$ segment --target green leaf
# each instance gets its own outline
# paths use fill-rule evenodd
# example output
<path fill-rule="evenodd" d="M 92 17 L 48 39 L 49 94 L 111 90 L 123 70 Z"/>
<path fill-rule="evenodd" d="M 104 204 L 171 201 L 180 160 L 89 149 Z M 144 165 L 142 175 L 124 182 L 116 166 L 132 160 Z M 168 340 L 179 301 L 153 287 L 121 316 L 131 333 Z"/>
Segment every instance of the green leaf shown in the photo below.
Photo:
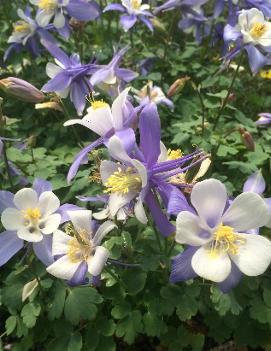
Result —
<path fill-rule="evenodd" d="M 27 303 L 23 308 L 21 312 L 21 315 L 23 319 L 24 324 L 29 328 L 31 328 L 35 326 L 37 318 L 39 315 L 41 310 L 41 306 L 39 304 L 35 303 Z"/>
<path fill-rule="evenodd" d="M 141 313 L 137 310 L 130 312 L 128 316 L 127 316 L 123 319 L 117 324 L 116 335 L 119 337 L 123 337 L 126 342 L 130 345 L 133 343 L 137 334 L 138 333 L 142 331 Z"/>
<path fill-rule="evenodd" d="M 7 335 L 9 335 L 13 332 L 16 327 L 17 321 L 17 317 L 15 316 L 11 316 L 6 320 L 5 324 L 6 332 Z"/>
<path fill-rule="evenodd" d="M 121 303 L 123 304 L 119 304 L 115 305 L 111 312 L 111 315 L 116 319 L 122 319 L 128 315 L 131 309 L 129 304 L 125 302 Z"/>
<path fill-rule="evenodd" d="M 144 330 L 147 335 L 150 336 L 154 337 L 155 336 L 159 337 L 161 333 L 165 331 L 167 327 L 166 326 L 161 317 L 149 312 L 147 312 L 143 317 Z"/>
<path fill-rule="evenodd" d="M 66 318 L 73 324 L 77 324 L 81 319 L 85 319 L 89 320 L 94 319 L 97 312 L 97 308 L 94 303 L 101 303 L 103 299 L 94 288 L 86 287 L 80 288 L 75 288 L 71 290 L 65 302 L 64 313 Z"/>
<path fill-rule="evenodd" d="M 67 351 L 80 351 L 82 348 L 82 337 L 80 333 L 79 332 L 75 332 L 77 333 L 72 334 L 70 338 L 70 340 L 68 344 Z"/>
<path fill-rule="evenodd" d="M 56 282 L 55 287 L 56 287 L 54 299 L 53 297 L 48 314 L 48 318 L 52 320 L 53 320 L 60 317 L 63 311 L 65 302 L 66 292 L 66 288 L 63 283 L 59 282 Z"/>
<path fill-rule="evenodd" d="M 115 351 L 116 349 L 116 345 L 114 339 L 111 337 L 105 337 L 101 336 L 96 350 L 95 348 L 95 351 Z"/>
<path fill-rule="evenodd" d="M 132 295 L 136 295 L 137 294 L 144 288 L 147 276 L 147 274 L 141 270 L 134 269 L 130 269 L 128 268 L 122 275 L 122 279 L 127 289 L 128 294 Z"/>
<path fill-rule="evenodd" d="M 105 336 L 111 336 L 114 334 L 116 326 L 115 322 L 111 319 L 109 319 L 105 317 L 100 317 L 96 322 L 97 329 L 100 331 L 98 332 Z"/>

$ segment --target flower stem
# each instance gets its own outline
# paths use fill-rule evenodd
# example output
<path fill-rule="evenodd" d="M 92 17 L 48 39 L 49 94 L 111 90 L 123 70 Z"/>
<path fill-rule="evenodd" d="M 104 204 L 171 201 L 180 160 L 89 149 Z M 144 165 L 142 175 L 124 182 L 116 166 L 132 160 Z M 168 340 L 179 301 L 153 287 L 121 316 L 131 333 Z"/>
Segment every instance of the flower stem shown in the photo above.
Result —
<path fill-rule="evenodd" d="M 13 180 L 12 182 L 12 177 L 10 171 L 7 155 L 6 150 L 6 146 L 4 140 L 3 143 L 3 147 L 2 151 L 4 162 L 8 177 L 9 183 L 12 190 L 14 187 Z"/>
<path fill-rule="evenodd" d="M 238 64 L 233 76 L 230 86 L 229 86 L 227 94 L 218 113 L 214 123 L 213 130 L 214 131 L 215 131 L 222 113 L 226 106 L 228 102 L 230 95 L 232 91 L 233 86 L 237 77 L 238 72 L 241 65 L 243 55 L 241 54 L 239 59 Z"/>

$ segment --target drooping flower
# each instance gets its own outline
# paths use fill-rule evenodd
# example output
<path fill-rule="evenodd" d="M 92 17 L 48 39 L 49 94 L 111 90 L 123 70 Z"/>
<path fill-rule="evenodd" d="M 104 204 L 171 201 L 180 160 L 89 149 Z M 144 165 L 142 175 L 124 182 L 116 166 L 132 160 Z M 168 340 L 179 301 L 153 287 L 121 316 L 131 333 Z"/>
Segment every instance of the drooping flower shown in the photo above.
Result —
<path fill-rule="evenodd" d="M 116 226 L 113 222 L 107 221 L 97 228 L 92 221 L 92 215 L 91 211 L 85 210 L 69 212 L 68 213 L 71 223 L 67 230 L 68 234 L 60 230 L 54 231 L 53 238 L 52 252 L 54 256 L 60 257 L 51 265 L 46 269 L 49 273 L 57 277 L 68 281 L 69 285 L 78 285 L 86 283 L 87 272 L 88 273 L 95 277 L 99 276 L 109 256 L 109 252 L 107 249 L 100 245 L 102 240 L 106 234 L 113 230 Z"/>
<path fill-rule="evenodd" d="M 124 55 L 127 51 L 129 47 L 125 47 L 114 54 L 112 59 L 109 64 L 105 65 L 96 65 L 97 69 L 90 79 L 91 86 L 97 86 L 101 89 L 108 93 L 112 97 L 118 96 L 119 92 L 123 90 L 126 83 L 128 83 L 136 78 L 138 74 L 129 69 L 121 68 L 119 67 Z"/>
<path fill-rule="evenodd" d="M 251 192 L 244 192 L 238 196 L 229 204 L 225 186 L 219 181 L 215 179 L 208 179 L 196 184 L 191 192 L 191 201 L 195 212 L 185 211 L 180 212 L 177 218 L 177 228 L 175 240 L 179 243 L 189 245 L 187 249 L 173 259 L 170 280 L 174 282 L 187 280 L 198 276 L 218 283 L 221 290 L 225 292 L 229 290 L 239 282 L 242 273 L 249 276 L 256 276 L 264 273 L 271 261 L 271 242 L 265 237 L 255 234 L 247 234 L 248 230 L 266 225 L 269 218 L 268 208 L 264 201 L 258 194 Z"/>
<path fill-rule="evenodd" d="M 174 105 L 172 101 L 166 97 L 164 93 L 160 87 L 156 86 L 154 86 L 152 81 L 150 81 L 140 90 L 136 90 L 136 94 L 135 98 L 139 101 L 141 106 L 145 106 L 148 102 L 153 102 L 158 105 L 163 104 L 167 106 L 172 110 L 174 109 Z"/>
<path fill-rule="evenodd" d="M 134 123 L 135 115 L 134 109 L 128 100 L 128 96 L 129 88 L 127 88 L 115 99 L 111 107 L 103 101 L 95 101 L 94 99 L 90 106 L 87 110 L 87 114 L 81 119 L 73 119 L 64 123 L 65 127 L 70 125 L 79 124 L 86 127 L 100 136 L 97 140 L 88 145 L 76 156 L 67 176 L 68 181 L 71 181 L 76 174 L 80 164 L 84 162 L 89 152 L 98 146 L 101 145 L 109 140 L 111 136 L 116 135 L 120 137 L 124 142 L 128 150 L 134 142 L 134 134 L 131 128 L 132 123 Z"/>
<path fill-rule="evenodd" d="M 96 19 L 100 14 L 99 5 L 94 1 L 89 2 L 85 0 L 29 0 L 32 4 L 38 7 L 38 11 L 36 16 L 36 20 L 39 26 L 43 27 L 47 26 L 53 19 L 53 25 L 57 28 L 63 28 L 67 21 L 67 15 L 76 19 L 80 21 L 87 21 Z"/>
<path fill-rule="evenodd" d="M 258 114 L 259 118 L 256 122 L 256 125 L 260 126 L 265 125 L 270 125 L 271 123 L 271 113 L 263 112 L 265 113 L 260 113 Z"/>
<path fill-rule="evenodd" d="M 268 63 L 270 59 L 271 33 L 271 23 L 266 20 L 263 13 L 255 8 L 251 8 L 253 9 L 240 11 L 238 18 L 238 23 L 236 26 L 226 25 L 224 29 L 224 39 L 227 44 L 235 43 L 235 47 L 224 57 L 227 62 L 232 60 L 235 56 L 239 54 L 241 50 L 245 49 L 248 55 L 249 63 L 252 73 L 255 74 L 259 71 L 261 67 Z"/>
<path fill-rule="evenodd" d="M 184 172 L 194 165 L 201 162 L 205 157 L 199 150 L 190 155 L 180 156 L 160 163 L 159 157 L 161 152 L 160 139 L 161 135 L 159 115 L 155 104 L 151 103 L 144 107 L 139 118 L 140 142 L 139 148 L 135 143 L 134 148 L 128 154 L 120 139 L 116 136 L 111 137 L 107 145 L 110 155 L 118 162 L 103 160 L 101 163 L 100 170 L 102 182 L 105 187 L 105 191 L 109 196 L 108 203 L 110 215 L 114 217 L 121 208 L 131 204 L 134 209 L 134 213 L 138 220 L 146 225 L 147 219 L 144 209 L 143 202 L 150 210 L 153 218 L 157 226 L 163 235 L 167 236 L 171 234 L 175 231 L 174 227 L 168 220 L 166 214 L 162 211 L 157 195 L 159 194 L 166 208 L 173 197 L 181 202 L 184 208 L 189 207 L 185 198 L 181 191 L 175 186 L 170 183 L 171 177 Z M 195 156 L 199 156 L 198 160 L 193 162 Z M 191 165 L 188 161 L 192 161 Z"/>
<path fill-rule="evenodd" d="M 37 56 L 40 54 L 41 50 L 39 43 L 41 38 L 42 39 L 55 43 L 54 37 L 47 31 L 52 28 L 49 26 L 42 28 L 32 19 L 31 15 L 31 11 L 29 7 L 27 7 L 24 13 L 23 9 L 18 9 L 17 13 L 20 18 L 13 26 L 13 31 L 11 35 L 8 39 L 8 43 L 11 44 L 4 54 L 4 60 L 7 60 L 13 51 L 19 52 L 25 48 L 30 51 L 32 55 Z"/>
<path fill-rule="evenodd" d="M 112 11 L 119 11 L 126 14 L 121 15 L 120 22 L 124 30 L 126 31 L 130 30 L 136 23 L 138 19 L 143 23 L 153 32 L 153 26 L 150 20 L 153 16 L 149 10 L 150 8 L 149 4 L 142 4 L 142 0 L 121 0 L 122 4 L 114 3 L 107 5 L 103 11 L 103 12 Z"/>
<path fill-rule="evenodd" d="M 71 100 L 77 111 L 78 115 L 81 115 L 86 105 L 86 97 L 92 89 L 92 86 L 89 82 L 90 75 L 95 71 L 95 65 L 91 63 L 87 64 L 81 64 L 79 55 L 73 53 L 69 58 L 65 52 L 55 45 L 49 42 L 41 40 L 42 43 L 52 56 L 55 57 L 57 65 L 49 62 L 46 67 L 46 73 L 52 79 L 42 87 L 42 91 L 47 92 L 56 92 L 60 97 L 65 98 L 69 95 Z"/>

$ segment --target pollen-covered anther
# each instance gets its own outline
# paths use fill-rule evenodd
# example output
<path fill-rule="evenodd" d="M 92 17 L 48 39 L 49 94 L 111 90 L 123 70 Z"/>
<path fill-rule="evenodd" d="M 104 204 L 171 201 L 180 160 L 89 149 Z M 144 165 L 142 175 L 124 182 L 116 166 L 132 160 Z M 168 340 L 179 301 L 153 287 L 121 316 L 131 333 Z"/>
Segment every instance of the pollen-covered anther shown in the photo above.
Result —
<path fill-rule="evenodd" d="M 38 7 L 42 10 L 49 11 L 53 11 L 57 6 L 57 0 L 40 0 L 39 5 L 38 3 Z"/>
<path fill-rule="evenodd" d="M 131 7 L 135 10 L 139 10 L 142 2 L 141 0 L 131 0 Z"/>
<path fill-rule="evenodd" d="M 245 239 L 236 233 L 234 231 L 232 227 L 221 224 L 217 229 L 214 234 L 214 240 L 212 243 L 210 251 L 210 255 L 214 257 L 215 257 L 221 252 L 230 254 L 235 255 L 238 253 L 238 248 L 240 244 L 244 244 L 245 243 Z"/>
<path fill-rule="evenodd" d="M 94 110 L 105 107 L 109 106 L 108 105 L 108 104 L 102 100 L 95 100 L 91 101 L 91 106 L 93 109 Z"/>
<path fill-rule="evenodd" d="M 13 25 L 13 27 L 15 32 L 20 33 L 26 32 L 29 31 L 30 27 L 30 26 L 27 22 L 23 21 L 19 21 L 17 22 Z"/>
<path fill-rule="evenodd" d="M 73 232 L 73 229 L 72 231 L 75 236 L 69 240 L 67 254 L 70 259 L 73 263 L 79 262 L 83 260 L 86 261 L 91 255 L 93 250 L 93 246 L 91 241 L 90 241 L 87 233 L 83 230 L 77 232 Z"/>
<path fill-rule="evenodd" d="M 168 153 L 167 160 L 174 160 L 182 157 L 183 155 L 181 150 L 179 149 L 174 150 L 168 149 Z"/>
<path fill-rule="evenodd" d="M 28 208 L 27 210 L 23 210 L 24 219 L 29 220 L 31 222 L 33 222 L 38 221 L 41 217 L 41 211 L 37 208 Z"/>
<path fill-rule="evenodd" d="M 259 38 L 265 33 L 267 29 L 265 24 L 263 23 L 255 23 L 251 29 L 250 31 L 250 35 L 255 38 Z"/>
<path fill-rule="evenodd" d="M 125 169 L 124 170 L 120 168 L 110 176 L 105 184 L 107 188 L 104 193 L 117 193 L 126 194 L 129 192 L 136 192 L 140 191 L 141 185 L 141 179 L 138 173 L 135 173 L 135 170 L 131 167 L 129 167 Z"/>

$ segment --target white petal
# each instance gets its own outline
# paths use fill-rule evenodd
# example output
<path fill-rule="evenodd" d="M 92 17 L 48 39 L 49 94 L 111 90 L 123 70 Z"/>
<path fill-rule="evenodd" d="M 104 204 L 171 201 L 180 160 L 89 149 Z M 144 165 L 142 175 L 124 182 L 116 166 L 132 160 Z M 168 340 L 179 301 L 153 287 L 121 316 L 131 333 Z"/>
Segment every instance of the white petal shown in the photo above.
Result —
<path fill-rule="evenodd" d="M 98 220 L 103 220 L 108 218 L 110 214 L 109 209 L 108 207 L 98 212 L 94 213 L 93 214 L 93 218 L 94 218 Z"/>
<path fill-rule="evenodd" d="M 38 203 L 38 207 L 43 215 L 46 216 L 51 214 L 55 212 L 60 206 L 60 202 L 58 198 L 53 192 L 49 191 L 45 191 L 40 195 Z"/>
<path fill-rule="evenodd" d="M 271 261 L 271 242 L 266 238 L 262 236 L 254 234 L 239 234 L 245 241 L 245 243 L 238 246 L 238 253 L 235 255 L 231 255 L 231 258 L 240 270 L 245 274 L 249 276 L 257 276 L 265 272 L 269 265 Z"/>
<path fill-rule="evenodd" d="M 54 10 L 52 13 L 51 11 L 49 12 L 43 10 L 39 12 L 38 12 L 36 16 L 36 20 L 38 24 L 40 27 L 44 27 L 48 25 L 50 21 L 54 14 Z"/>
<path fill-rule="evenodd" d="M 112 108 L 113 122 L 116 130 L 119 130 L 123 128 L 124 120 L 123 111 L 123 107 L 126 101 L 130 88 L 126 88 L 114 101 L 112 105 Z"/>
<path fill-rule="evenodd" d="M 122 208 L 118 210 L 117 215 L 116 217 L 117 221 L 125 221 L 127 219 L 128 215 L 125 210 L 126 209 Z"/>
<path fill-rule="evenodd" d="M 61 91 L 56 91 L 57 95 L 58 95 L 62 98 L 64 99 L 67 98 L 70 92 L 70 87 L 67 88 Z"/>
<path fill-rule="evenodd" d="M 269 217 L 269 213 L 268 208 L 264 201 L 258 194 L 250 192 L 245 192 L 236 197 L 228 209 L 223 216 L 222 219 L 223 224 L 228 225 L 232 227 L 237 231 L 245 231 L 251 229 L 257 228 L 265 225 L 268 221 Z"/>
<path fill-rule="evenodd" d="M 114 229 L 117 228 L 117 225 L 111 221 L 107 221 L 100 225 L 93 238 L 93 242 L 94 246 L 96 246 L 100 244 L 102 240 L 105 236 L 107 234 Z"/>
<path fill-rule="evenodd" d="M 221 217 L 225 207 L 227 198 L 226 188 L 221 182 L 215 179 L 208 179 L 203 181 L 196 184 L 193 188 L 191 195 L 191 202 L 194 207 L 197 211 L 200 218 L 206 222 L 210 227 L 215 227 L 221 221 Z"/>
<path fill-rule="evenodd" d="M 137 219 L 143 224 L 147 224 L 148 220 L 143 204 L 141 200 L 139 198 L 134 207 L 134 212 Z"/>
<path fill-rule="evenodd" d="M 158 158 L 158 163 L 161 162 L 167 161 L 168 157 L 168 151 L 166 147 L 162 141 L 160 141 L 160 154 Z"/>
<path fill-rule="evenodd" d="M 71 236 L 67 235 L 67 234 L 60 230 L 56 230 L 53 234 L 52 253 L 53 256 L 58 255 L 62 255 L 67 253 L 68 247 L 68 242 L 72 239 Z"/>
<path fill-rule="evenodd" d="M 43 224 L 42 228 L 40 223 L 41 232 L 44 234 L 51 234 L 56 230 L 57 230 L 60 224 L 61 220 L 61 215 L 59 214 L 51 214 L 53 215 L 49 215 L 42 223 Z"/>
<path fill-rule="evenodd" d="M 37 192 L 30 188 L 24 188 L 20 190 L 14 195 L 14 203 L 18 209 L 23 210 L 36 208 L 38 203 L 38 197 Z"/>
<path fill-rule="evenodd" d="M 1 220 L 4 227 L 8 230 L 17 230 L 20 228 L 24 227 L 24 218 L 22 212 L 21 212 L 14 208 L 8 208 L 4 210 L 1 216 Z"/>
<path fill-rule="evenodd" d="M 196 251 L 192 258 L 191 264 L 194 271 L 201 277 L 218 283 L 223 281 L 227 278 L 231 271 L 231 262 L 229 256 L 226 254 L 217 254 L 215 255 L 210 253 L 209 247 L 202 247 Z"/>
<path fill-rule="evenodd" d="M 53 63 L 49 62 L 48 64 L 47 62 L 46 69 L 46 73 L 50 78 L 54 78 L 55 76 L 63 70 L 62 68 L 58 66 Z"/>
<path fill-rule="evenodd" d="M 140 176 L 141 180 L 141 187 L 144 188 L 147 184 L 148 180 L 148 176 L 146 167 L 138 160 L 134 159 L 132 159 L 131 162 L 132 164 L 136 169 Z"/>
<path fill-rule="evenodd" d="M 207 243 L 211 240 L 213 236 L 211 232 L 208 228 L 204 229 L 201 222 L 199 217 L 187 211 L 183 211 L 178 214 L 176 222 L 176 234 L 175 238 L 176 242 L 182 244 L 186 244 L 194 246 L 199 246 L 203 245 Z"/>
<path fill-rule="evenodd" d="M 68 214 L 71 220 L 73 225 L 77 232 L 79 232 L 82 230 L 86 231 L 89 236 L 92 232 L 92 223 L 91 225 L 92 217 L 92 211 L 88 210 L 80 210 L 76 211 L 67 211 Z"/>
<path fill-rule="evenodd" d="M 111 137 L 108 143 L 108 149 L 112 157 L 117 160 L 121 161 L 132 162 L 132 160 L 125 150 L 121 141 L 118 137 L 114 135 L 114 136 Z"/>
<path fill-rule="evenodd" d="M 54 19 L 53 23 L 56 28 L 63 28 L 65 24 L 65 17 L 61 11 L 58 11 L 55 16 Z"/>
<path fill-rule="evenodd" d="M 61 279 L 70 280 L 73 276 L 79 266 L 81 262 L 72 262 L 67 255 L 65 255 L 59 259 L 51 265 L 46 269 L 49 273 L 56 277 Z"/>
<path fill-rule="evenodd" d="M 109 256 L 109 251 L 105 248 L 101 246 L 97 246 L 96 249 L 94 256 L 88 259 L 88 272 L 94 276 L 98 276 L 101 272 Z"/>
<path fill-rule="evenodd" d="M 43 236 L 38 228 L 37 228 L 32 232 L 30 232 L 28 227 L 23 227 L 18 230 L 17 234 L 19 238 L 29 242 L 40 242 L 43 238 Z"/>
<path fill-rule="evenodd" d="M 91 130 L 97 134 L 101 136 L 103 136 L 109 131 L 113 128 L 113 124 L 111 111 L 109 106 L 105 106 L 107 107 L 103 107 L 95 109 L 94 110 L 91 106 L 87 111 L 88 111 L 86 115 L 81 119 L 75 119 L 69 120 L 64 123 L 64 126 L 68 126 L 76 124 L 79 124 Z"/>
<path fill-rule="evenodd" d="M 208 170 L 211 163 L 211 159 L 207 158 L 204 160 L 203 160 L 200 166 L 200 168 L 198 172 L 195 176 L 193 180 L 194 181 L 195 181 L 200 178 L 204 176 Z"/>
<path fill-rule="evenodd" d="M 109 208 L 111 216 L 114 217 L 120 208 L 121 208 L 130 202 L 136 195 L 135 193 L 130 192 L 126 194 L 122 194 L 116 193 L 110 194 L 109 201 Z"/>

